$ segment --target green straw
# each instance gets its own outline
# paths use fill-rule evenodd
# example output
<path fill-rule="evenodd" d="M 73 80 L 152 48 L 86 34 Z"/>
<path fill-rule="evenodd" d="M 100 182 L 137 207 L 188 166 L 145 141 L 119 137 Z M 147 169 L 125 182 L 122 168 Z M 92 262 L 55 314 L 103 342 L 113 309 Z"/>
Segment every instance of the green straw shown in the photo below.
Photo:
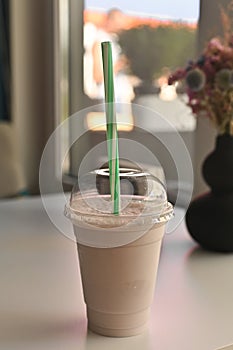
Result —
<path fill-rule="evenodd" d="M 107 128 L 106 133 L 107 137 L 108 157 L 109 168 L 110 184 L 111 199 L 113 203 L 113 213 L 118 216 L 120 212 L 120 189 L 119 166 L 119 159 L 118 142 L 117 127 L 115 107 L 114 96 L 113 66 L 112 57 L 112 48 L 110 42 L 101 42 L 102 52 L 104 80 L 106 111 L 106 120 Z"/>

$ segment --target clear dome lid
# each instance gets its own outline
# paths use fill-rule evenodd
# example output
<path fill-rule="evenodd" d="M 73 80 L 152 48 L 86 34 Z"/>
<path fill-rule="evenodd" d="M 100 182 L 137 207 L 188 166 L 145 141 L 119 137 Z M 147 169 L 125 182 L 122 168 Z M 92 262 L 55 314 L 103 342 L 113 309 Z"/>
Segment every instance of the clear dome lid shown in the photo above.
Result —
<path fill-rule="evenodd" d="M 113 214 L 113 206 L 110 192 L 109 169 L 107 168 L 92 171 L 80 177 L 78 181 L 74 186 L 71 195 L 69 205 L 66 206 L 65 215 L 75 222 L 80 221 L 95 225 L 102 227 L 113 227 L 124 225 L 133 222 L 138 223 L 139 217 L 144 224 L 146 220 L 151 223 L 164 221 L 168 221 L 173 214 L 173 209 L 171 204 L 167 200 L 167 196 L 165 187 L 161 181 L 151 174 L 135 169 L 120 168 L 119 177 L 120 175 L 120 212 L 117 216 Z"/>

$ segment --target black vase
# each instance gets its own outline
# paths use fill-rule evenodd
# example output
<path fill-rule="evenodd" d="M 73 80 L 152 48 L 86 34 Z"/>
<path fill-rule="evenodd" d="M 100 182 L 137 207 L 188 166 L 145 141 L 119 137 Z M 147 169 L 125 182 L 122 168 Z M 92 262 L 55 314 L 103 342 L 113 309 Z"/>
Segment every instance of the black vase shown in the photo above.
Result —
<path fill-rule="evenodd" d="M 233 252 L 233 136 L 228 134 L 224 134 L 217 137 L 215 150 L 206 158 L 203 164 L 203 176 L 206 182 L 210 186 L 211 191 L 193 200 L 190 205 L 186 214 L 186 225 L 192 237 L 204 248 L 208 250 L 223 252 Z"/>

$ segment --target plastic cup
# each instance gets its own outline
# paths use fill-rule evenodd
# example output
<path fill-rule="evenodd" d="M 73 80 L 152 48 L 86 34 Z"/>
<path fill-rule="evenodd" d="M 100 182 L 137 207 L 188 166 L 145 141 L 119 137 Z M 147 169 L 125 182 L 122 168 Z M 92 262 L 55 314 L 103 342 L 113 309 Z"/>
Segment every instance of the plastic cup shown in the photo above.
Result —
<path fill-rule="evenodd" d="M 147 173 L 129 169 L 120 169 L 122 209 L 119 217 L 111 213 L 111 202 L 109 192 L 108 170 L 103 169 L 88 174 L 84 178 L 84 183 L 75 186 L 72 192 L 70 203 L 66 206 L 65 215 L 71 219 L 77 240 L 79 258 L 84 297 L 87 308 L 88 328 L 99 334 L 116 337 L 132 336 L 142 333 L 147 327 L 153 298 L 160 253 L 161 244 L 165 229 L 165 224 L 173 215 L 172 205 L 167 202 L 166 192 L 164 187 L 159 180 Z"/>

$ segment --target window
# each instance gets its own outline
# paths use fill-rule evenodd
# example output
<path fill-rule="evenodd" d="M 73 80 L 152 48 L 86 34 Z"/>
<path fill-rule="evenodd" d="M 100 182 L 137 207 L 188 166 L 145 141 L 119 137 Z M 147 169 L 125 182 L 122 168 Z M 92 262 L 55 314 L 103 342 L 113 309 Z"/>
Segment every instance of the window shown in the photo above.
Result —
<path fill-rule="evenodd" d="M 194 153 L 194 141 L 195 119 L 182 100 L 186 97 L 181 88 L 171 89 L 167 84 L 167 77 L 170 71 L 187 62 L 189 58 L 195 55 L 197 27 L 199 16 L 199 0 L 195 0 L 188 6 L 181 0 L 177 1 L 175 7 L 171 0 L 155 3 L 148 0 L 141 3 L 119 0 L 114 2 L 108 1 L 102 1 L 101 6 L 95 0 L 59 0 L 70 6 L 65 5 L 64 15 L 68 17 L 69 36 L 64 36 L 68 42 L 64 46 L 69 58 L 67 62 L 69 66 L 69 79 L 65 77 L 66 97 L 61 98 L 63 102 L 68 103 L 70 115 L 84 108 L 100 102 L 103 98 L 103 93 L 101 77 L 93 83 L 93 60 L 92 53 L 95 41 L 108 40 L 109 34 L 104 36 L 103 31 L 106 19 L 112 7 L 120 9 L 122 29 L 113 34 L 119 56 L 123 60 L 120 73 L 123 80 L 130 88 L 130 92 L 127 96 L 127 100 L 156 110 L 172 123 L 181 135 L 193 159 Z M 86 153 L 105 138 L 104 131 L 93 131 L 89 121 L 93 122 L 92 118 L 104 112 L 95 110 L 87 115 L 86 132 L 70 151 L 69 175 L 76 175 L 80 164 Z M 175 167 L 167 153 L 160 149 L 160 145 L 151 146 L 152 141 L 136 129 L 129 132 L 122 131 L 122 136 L 143 142 L 155 153 L 159 151 L 158 159 L 164 168 L 166 177 L 170 182 L 177 181 L 177 175 Z M 156 120 L 150 123 L 151 130 L 157 129 L 167 137 L 174 137 Z M 130 117 L 137 118 L 143 128 L 145 120 L 131 111 Z M 73 139 L 77 131 L 72 128 L 69 131 L 69 137 Z M 121 101 L 120 93 L 115 99 Z M 142 36 L 141 45 L 137 44 Z M 121 83 L 115 82 L 115 88 Z M 186 182 L 185 175 L 182 181 Z"/>

